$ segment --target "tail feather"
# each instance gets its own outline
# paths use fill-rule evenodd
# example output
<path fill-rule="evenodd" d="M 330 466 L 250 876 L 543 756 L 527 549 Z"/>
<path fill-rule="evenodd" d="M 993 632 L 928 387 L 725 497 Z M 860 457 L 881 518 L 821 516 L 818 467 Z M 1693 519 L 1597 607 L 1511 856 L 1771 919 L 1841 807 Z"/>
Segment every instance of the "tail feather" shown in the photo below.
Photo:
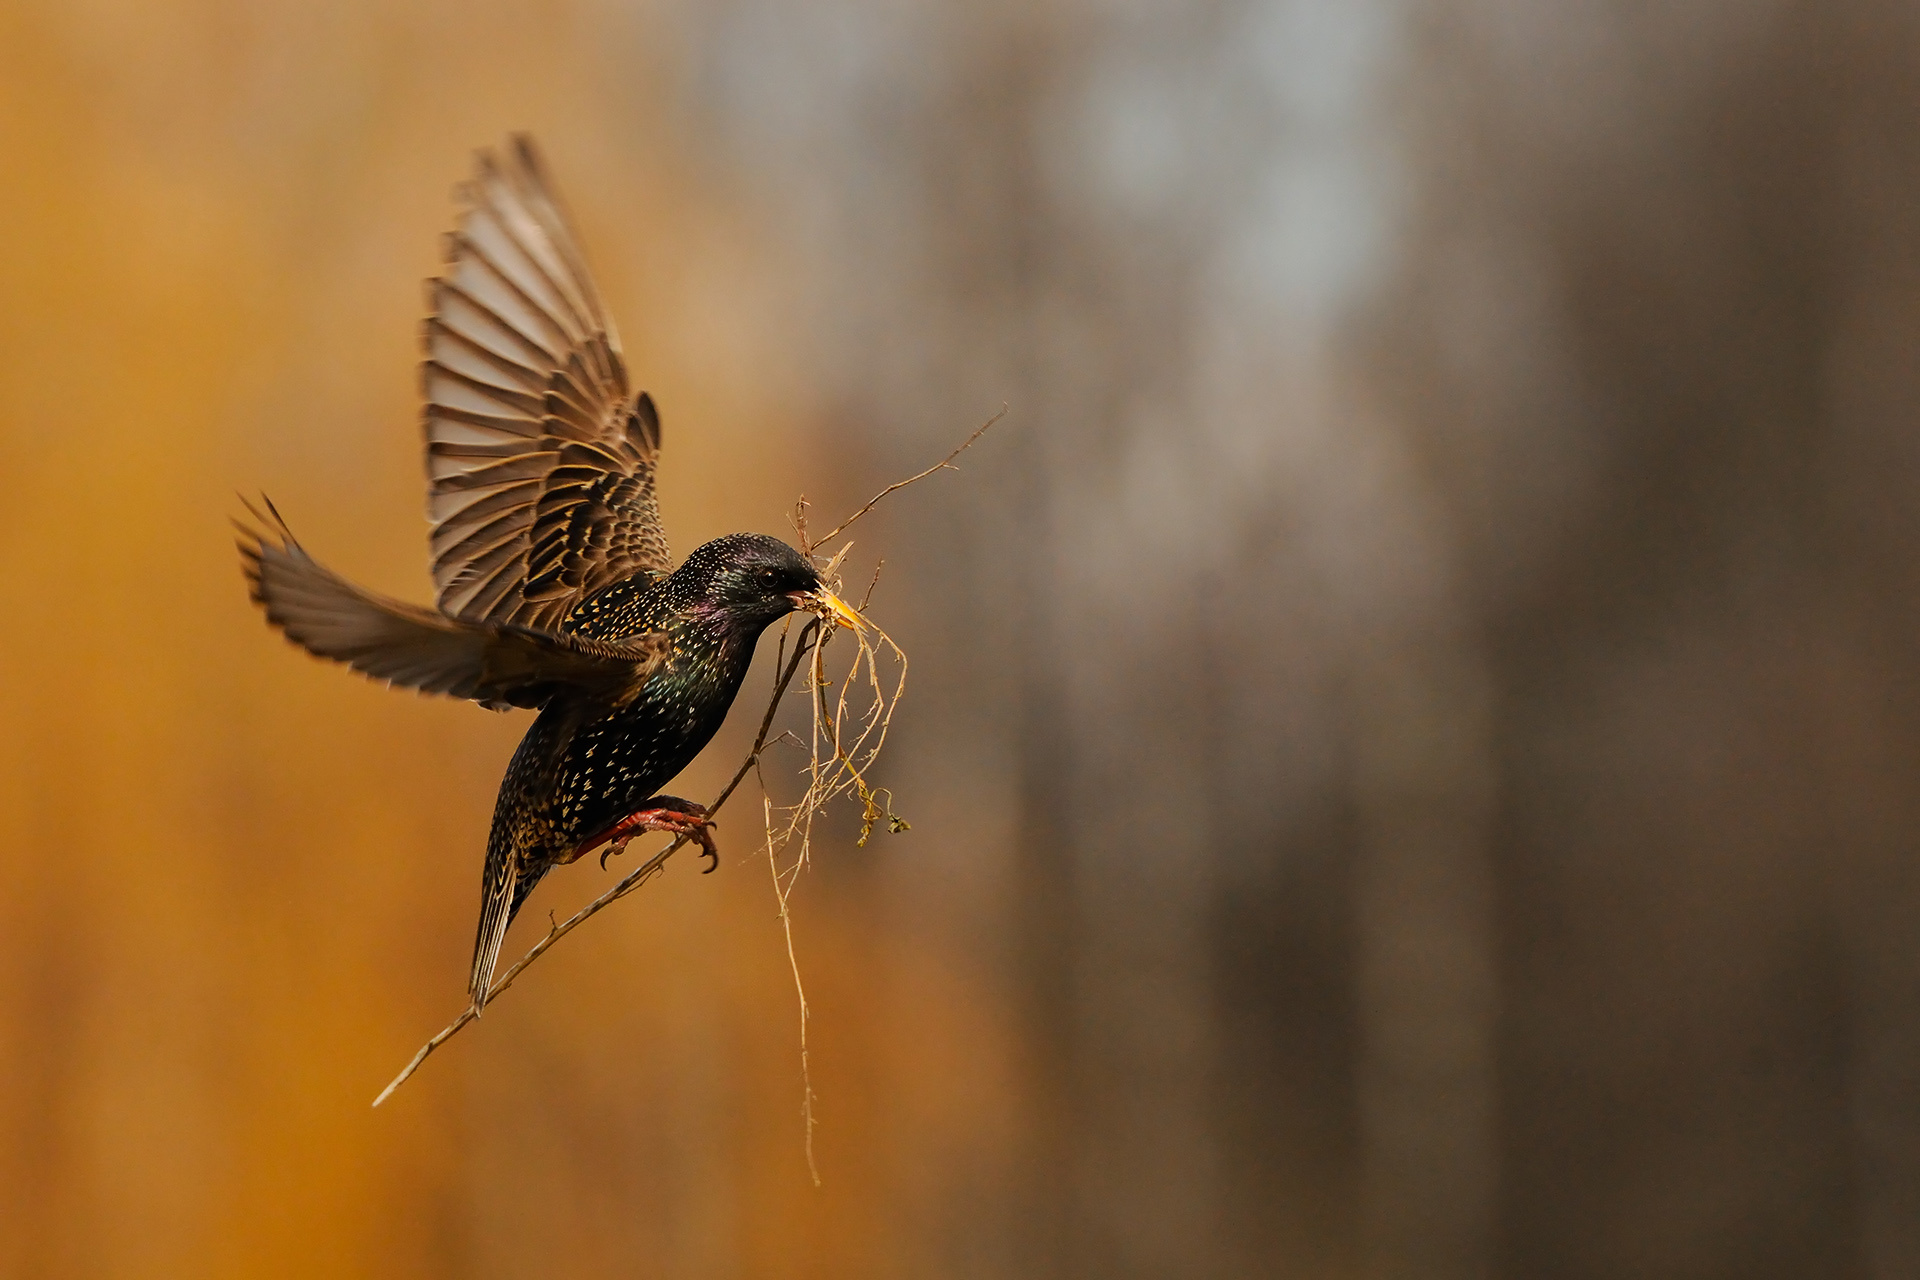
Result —
<path fill-rule="evenodd" d="M 497 862 L 490 852 L 483 889 L 482 910 L 478 926 L 470 982 L 470 997 L 477 1017 L 484 1008 L 508 928 L 527 898 L 544 876 L 546 868 L 522 869 L 510 850 Z"/>
<path fill-rule="evenodd" d="M 554 829 L 549 817 L 560 771 L 576 732 L 590 709 L 576 702 L 550 707 L 538 718 L 516 750 L 501 787 L 489 836 L 483 874 L 482 904 L 470 978 L 470 993 L 476 1015 L 483 1009 L 508 927 L 537 885 L 570 847 L 568 834 Z"/>
<path fill-rule="evenodd" d="M 483 1010 L 505 936 L 522 896 L 516 892 L 519 878 L 515 859 L 509 850 L 505 858 L 489 857 L 481 913 L 478 925 L 470 981 L 470 994 L 476 1016 Z"/>

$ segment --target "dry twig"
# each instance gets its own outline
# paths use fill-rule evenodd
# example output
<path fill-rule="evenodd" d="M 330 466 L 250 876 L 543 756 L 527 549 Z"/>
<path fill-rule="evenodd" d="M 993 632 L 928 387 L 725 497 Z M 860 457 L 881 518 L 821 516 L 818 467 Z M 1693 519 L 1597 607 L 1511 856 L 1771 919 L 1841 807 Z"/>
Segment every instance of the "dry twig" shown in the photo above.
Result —
<path fill-rule="evenodd" d="M 1003 404 L 1000 410 L 987 420 L 961 444 L 939 462 L 919 473 L 904 480 L 891 484 L 830 532 L 813 541 L 812 546 L 818 546 L 830 541 L 874 508 L 880 501 L 894 492 L 944 469 L 958 469 L 952 467 L 953 461 L 1007 414 L 1007 406 Z M 811 552 L 811 546 L 802 549 Z M 803 524 L 802 529 L 803 540 L 805 536 Z"/>

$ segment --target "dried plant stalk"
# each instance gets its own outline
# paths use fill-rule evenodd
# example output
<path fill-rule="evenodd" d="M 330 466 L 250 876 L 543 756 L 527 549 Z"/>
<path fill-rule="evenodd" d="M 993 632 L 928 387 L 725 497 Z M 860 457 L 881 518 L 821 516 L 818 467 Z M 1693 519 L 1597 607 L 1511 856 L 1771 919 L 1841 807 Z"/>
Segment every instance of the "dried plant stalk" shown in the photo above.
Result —
<path fill-rule="evenodd" d="M 793 938 L 790 898 L 798 878 L 810 859 L 813 819 L 835 798 L 853 789 L 864 804 L 859 845 L 864 845 L 882 816 L 894 832 L 908 830 L 908 823 L 880 801 L 891 794 L 869 786 L 863 774 L 880 753 L 894 710 L 904 692 L 907 663 L 903 652 L 878 627 L 866 622 L 854 633 L 857 648 L 844 678 L 834 682 L 826 674 L 824 651 L 833 631 L 813 647 L 809 685 L 812 729 L 807 763 L 802 772 L 808 783 L 801 797 L 791 805 L 775 806 L 760 763 L 755 764 L 763 795 L 765 848 L 798 1003 L 804 1144 L 809 1174 L 817 1187 L 821 1181 L 814 1150 L 815 1118 L 808 1045 L 808 1026 L 811 1016 Z M 871 637 L 877 637 L 898 662 L 899 673 L 890 690 L 880 681 L 879 652 Z M 867 690 L 866 704 L 855 712 L 849 705 L 855 687 Z M 779 854 L 790 847 L 795 853 L 783 868 Z M 826 694 L 830 687 L 839 690 L 830 704 Z M 861 606 L 863 610 L 872 592 L 871 584 Z M 841 586 L 837 580 L 830 584 L 837 595 Z"/>

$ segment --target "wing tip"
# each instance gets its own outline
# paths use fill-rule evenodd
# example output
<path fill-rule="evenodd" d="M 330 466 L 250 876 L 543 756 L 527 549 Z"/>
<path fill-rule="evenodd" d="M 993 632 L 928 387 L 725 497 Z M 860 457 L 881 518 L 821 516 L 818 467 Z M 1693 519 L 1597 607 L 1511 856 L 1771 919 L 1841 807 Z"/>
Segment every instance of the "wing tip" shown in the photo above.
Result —
<path fill-rule="evenodd" d="M 637 396 L 630 420 L 638 422 L 641 428 L 643 444 L 656 454 L 661 450 L 662 432 L 660 416 L 655 403 L 648 392 L 643 391 Z"/>
<path fill-rule="evenodd" d="M 243 493 L 236 493 L 249 519 L 230 515 L 229 520 L 237 535 L 236 545 L 241 555 L 243 575 L 248 584 L 250 601 L 266 608 L 263 581 L 266 558 L 275 550 L 273 543 L 277 542 L 279 552 L 290 557 L 308 558 L 271 499 L 264 493 L 258 494 L 258 505 Z"/>
<path fill-rule="evenodd" d="M 524 130 L 510 132 L 508 139 L 510 153 L 521 169 L 544 186 L 546 168 L 542 152 L 532 133 Z"/>

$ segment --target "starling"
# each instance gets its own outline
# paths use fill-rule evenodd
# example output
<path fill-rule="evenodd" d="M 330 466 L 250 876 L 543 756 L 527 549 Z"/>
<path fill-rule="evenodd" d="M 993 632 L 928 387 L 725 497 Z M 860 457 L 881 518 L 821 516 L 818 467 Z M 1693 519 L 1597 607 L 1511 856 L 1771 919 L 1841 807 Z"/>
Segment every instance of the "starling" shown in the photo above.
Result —
<path fill-rule="evenodd" d="M 269 502 L 242 531 L 243 566 L 255 601 L 294 644 L 393 685 L 539 713 L 512 757 L 498 795 L 487 851 L 469 989 L 476 1013 L 484 1005 L 507 926 L 547 871 L 605 844 L 614 853 L 642 831 L 688 833 L 718 863 L 702 806 L 658 792 L 708 744 L 736 697 L 763 629 L 795 609 L 858 625 L 806 557 L 775 537 L 738 533 L 704 544 L 674 569 L 654 498 L 661 425 L 651 397 L 631 391 L 622 351 L 532 140 L 519 136 L 501 158 L 482 150 L 473 179 L 457 189 L 462 211 L 446 245 L 444 274 L 429 282 L 422 371 L 434 609 L 376 596 L 326 569 L 306 554 Z"/>

